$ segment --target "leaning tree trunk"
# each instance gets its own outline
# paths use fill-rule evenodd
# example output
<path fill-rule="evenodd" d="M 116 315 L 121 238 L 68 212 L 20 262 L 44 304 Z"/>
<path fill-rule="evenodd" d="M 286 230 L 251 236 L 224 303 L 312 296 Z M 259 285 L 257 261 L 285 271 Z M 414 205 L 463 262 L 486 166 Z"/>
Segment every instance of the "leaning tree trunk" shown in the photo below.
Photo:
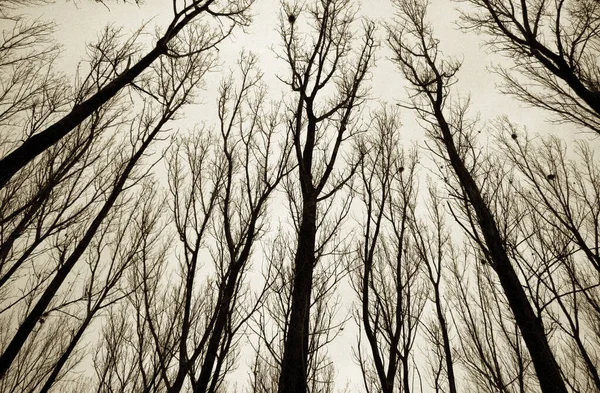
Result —
<path fill-rule="evenodd" d="M 494 217 L 483 198 L 475 181 L 469 172 L 459 154 L 453 139 L 450 127 L 446 121 L 441 109 L 441 102 L 436 102 L 434 106 L 434 113 L 440 127 L 443 143 L 446 149 L 452 167 L 469 201 L 475 212 L 493 266 L 530 354 L 540 385 L 542 392 L 547 393 L 566 393 L 567 390 L 558 365 L 549 344 L 541 319 L 537 317 L 529 301 L 517 274 L 508 256 Z"/>
<path fill-rule="evenodd" d="M 212 1 L 208 1 L 204 6 L 199 6 L 176 22 L 171 25 L 163 37 L 159 39 L 155 47 L 130 68 L 124 71 L 117 77 L 86 100 L 74 106 L 68 114 L 41 132 L 30 137 L 19 147 L 0 160 L 0 189 L 2 189 L 19 170 L 32 161 L 38 156 L 63 138 L 120 91 L 128 85 L 162 55 L 167 52 L 167 44 L 190 22 L 197 16 L 207 10 Z"/>

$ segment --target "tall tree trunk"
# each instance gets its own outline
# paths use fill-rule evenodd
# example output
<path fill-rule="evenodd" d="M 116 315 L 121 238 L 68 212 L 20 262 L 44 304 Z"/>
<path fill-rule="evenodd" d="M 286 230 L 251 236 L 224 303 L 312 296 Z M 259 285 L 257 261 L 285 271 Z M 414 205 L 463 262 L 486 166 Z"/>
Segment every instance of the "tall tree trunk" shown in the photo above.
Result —
<path fill-rule="evenodd" d="M 106 218 L 120 195 L 129 176 L 146 150 L 167 120 L 166 118 L 159 122 L 155 128 L 140 147 L 130 159 L 117 181 L 111 193 L 77 245 L 72 253 L 58 270 L 46 289 L 30 312 L 21 324 L 2 355 L 0 355 L 0 379 L 2 379 L 28 338 L 31 333 L 71 271 L 84 253 L 102 223 Z"/>
<path fill-rule="evenodd" d="M 439 326 L 441 331 L 443 344 L 444 356 L 445 361 L 448 381 L 449 393 L 457 393 L 453 359 L 447 325 L 442 307 L 439 287 L 439 283 L 435 284 L 435 298 L 436 312 Z"/>
<path fill-rule="evenodd" d="M 293 283 L 291 313 L 284 349 L 278 393 L 307 393 L 307 376 L 309 337 L 310 305 L 314 266 L 315 268 L 316 211 L 317 203 L 315 195 L 307 193 L 303 206 L 302 220 L 298 238 L 298 246 L 294 264 L 294 279 Z"/>
<path fill-rule="evenodd" d="M 542 321 L 536 315 L 508 256 L 494 217 L 483 198 L 477 185 L 461 158 L 454 142 L 451 130 L 441 110 L 441 101 L 434 103 L 434 113 L 441 129 L 443 143 L 447 151 L 450 162 L 474 210 L 488 250 L 491 258 L 493 267 L 497 274 L 506 297 L 530 354 L 540 385 L 542 392 L 547 393 L 568 393 L 559 368 L 549 344 Z"/>
<path fill-rule="evenodd" d="M 166 52 L 167 44 L 192 20 L 198 15 L 206 10 L 213 0 L 207 2 L 202 6 L 198 6 L 178 21 L 173 22 L 163 37 L 159 39 L 155 47 L 130 68 L 124 71 L 113 80 L 89 98 L 81 103 L 74 106 L 71 112 L 43 131 L 30 137 L 19 147 L 0 160 L 0 189 L 2 189 L 19 170 L 32 161 L 39 155 L 63 138 L 121 90 L 128 85 L 145 70 L 157 59 Z"/>
<path fill-rule="evenodd" d="M 236 287 L 238 283 L 239 268 L 237 266 L 232 268 L 227 280 L 226 285 L 221 300 L 218 305 L 217 316 L 210 339 L 207 346 L 206 353 L 200 372 L 198 380 L 194 389 L 194 393 L 203 393 L 207 391 L 211 377 L 214 375 L 213 370 L 215 362 L 218 356 L 218 352 L 219 348 L 227 322 L 227 320 L 230 315 L 230 309 L 233 296 Z M 218 377 L 215 374 L 214 378 Z"/>

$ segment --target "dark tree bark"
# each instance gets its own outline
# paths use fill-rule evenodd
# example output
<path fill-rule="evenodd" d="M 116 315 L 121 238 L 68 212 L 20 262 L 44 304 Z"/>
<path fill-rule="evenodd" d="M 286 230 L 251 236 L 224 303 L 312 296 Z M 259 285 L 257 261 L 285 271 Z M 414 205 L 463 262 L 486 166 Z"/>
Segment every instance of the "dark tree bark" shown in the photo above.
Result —
<path fill-rule="evenodd" d="M 314 3 L 305 11 L 286 5 L 286 15 L 282 15 L 280 33 L 284 42 L 284 58 L 290 67 L 291 79 L 286 82 L 293 92 L 297 93 L 297 100 L 289 123 L 293 135 L 302 200 L 298 220 L 297 247 L 293 263 L 293 283 L 290 315 L 285 338 L 278 391 L 282 393 L 307 393 L 310 326 L 310 312 L 314 270 L 317 263 L 316 246 L 319 202 L 331 197 L 343 186 L 346 180 L 331 184 L 330 180 L 343 141 L 351 135 L 352 116 L 362 102 L 364 95 L 363 83 L 371 65 L 374 46 L 374 25 L 365 23 L 363 43 L 352 65 L 347 58 L 351 52 L 350 32 L 354 15 L 350 1 L 345 0 L 327 0 Z M 297 25 L 306 14 L 310 17 L 310 23 L 314 23 L 313 44 L 308 48 L 303 47 L 301 36 L 297 30 Z M 323 89 L 332 84 L 337 90 L 336 96 L 327 103 Z M 352 67 L 342 72 L 344 65 Z M 292 20 L 288 15 L 295 15 Z"/>
<path fill-rule="evenodd" d="M 307 374 L 311 293 L 313 274 L 316 260 L 315 255 L 316 223 L 316 200 L 315 196 L 305 195 L 306 201 L 302 204 L 303 211 L 301 224 L 298 234 L 298 243 L 294 265 L 294 273 L 292 299 L 290 320 L 284 348 L 284 356 L 282 360 L 279 392 L 307 392 Z"/>
<path fill-rule="evenodd" d="M 560 118 L 575 122 L 589 128 L 595 132 L 600 134 L 600 80 L 597 71 L 596 51 L 600 40 L 597 33 L 600 10 L 599 2 L 592 0 L 562 0 L 556 1 L 532 0 L 466 0 L 473 7 L 463 14 L 464 27 L 481 32 L 488 36 L 491 45 L 511 59 L 519 72 L 527 78 L 525 82 L 507 69 L 500 69 L 500 73 L 506 80 L 504 91 L 514 95 L 525 102 L 553 112 Z"/>
<path fill-rule="evenodd" d="M 246 10 L 247 6 L 235 11 L 214 11 L 209 8 L 215 0 L 206 0 L 202 1 L 195 1 L 178 11 L 176 5 L 173 6 L 176 11 L 174 18 L 164 34 L 158 41 L 155 47 L 132 66 L 121 72 L 117 77 L 81 103 L 77 103 L 68 114 L 44 130 L 32 136 L 16 149 L 0 160 L 0 189 L 4 188 L 8 182 L 19 170 L 32 161 L 43 152 L 66 136 L 76 127 L 124 88 L 129 85 L 143 72 L 162 55 L 184 56 L 189 54 L 172 53 L 169 49 L 169 43 L 189 24 L 199 15 L 205 13 L 217 16 L 224 16 L 234 21 L 236 14 L 240 14 Z M 195 52 L 208 50 L 213 48 L 227 36 L 231 30 L 230 28 L 224 37 L 219 37 L 213 42 L 206 43 L 205 47 L 195 50 Z"/>
<path fill-rule="evenodd" d="M 444 112 L 449 87 L 459 66 L 440 59 L 436 41 L 432 38 L 431 29 L 425 21 L 425 6 L 423 2 L 415 1 L 400 6 L 406 26 L 410 29 L 408 34 L 399 34 L 390 29 L 390 44 L 395 53 L 395 60 L 418 94 L 414 99 L 414 107 L 422 117 L 432 125 L 431 136 L 437 140 L 461 187 L 465 200 L 474 212 L 477 228 L 483 238 L 480 245 L 493 266 L 530 354 L 543 393 L 567 393 L 566 386 L 551 348 L 542 322 L 535 312 L 507 253 L 506 246 L 495 219 L 465 161 L 454 139 L 463 131 L 461 119 L 451 125 L 448 121 Z M 462 145 L 462 153 L 466 149 Z"/>

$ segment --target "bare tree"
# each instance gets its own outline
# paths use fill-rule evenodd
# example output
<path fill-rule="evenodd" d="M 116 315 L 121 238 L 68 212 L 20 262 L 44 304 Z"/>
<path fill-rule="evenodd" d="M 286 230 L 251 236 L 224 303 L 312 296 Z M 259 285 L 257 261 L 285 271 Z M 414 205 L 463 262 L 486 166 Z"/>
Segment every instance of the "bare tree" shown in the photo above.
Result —
<path fill-rule="evenodd" d="M 278 392 L 307 392 L 307 377 L 311 296 L 313 285 L 313 273 L 318 261 L 317 236 L 317 224 L 325 218 L 317 216 L 318 206 L 332 197 L 343 185 L 354 170 L 349 168 L 349 174 L 341 174 L 339 180 L 333 177 L 336 162 L 342 151 L 342 143 L 354 134 L 355 112 L 364 100 L 365 92 L 364 83 L 371 65 L 375 46 L 373 23 L 366 23 L 363 27 L 363 42 L 356 54 L 352 59 L 351 38 L 355 11 L 348 0 L 323 0 L 307 5 L 284 5 L 285 14 L 281 15 L 280 33 L 283 40 L 284 52 L 282 56 L 288 64 L 292 76 L 284 81 L 297 97 L 290 110 L 289 126 L 292 132 L 298 168 L 301 197 L 295 204 L 298 220 L 298 242 L 293 264 L 293 284 L 290 315 L 286 333 Z M 309 26 L 315 30 L 306 36 L 301 33 L 304 26 Z M 327 89 L 333 89 L 333 94 L 327 94 Z"/>
<path fill-rule="evenodd" d="M 267 393 L 277 390 L 279 379 L 284 340 L 280 337 L 286 332 L 290 313 L 292 273 L 289 264 L 293 250 L 292 240 L 280 227 L 274 237 L 265 245 L 263 271 L 265 281 L 270 282 L 269 291 L 264 307 L 260 308 L 252 319 L 251 327 L 258 338 L 257 342 L 251 342 L 255 353 L 250 374 L 250 391 L 254 393 Z"/>
<path fill-rule="evenodd" d="M 454 111 L 449 113 L 446 107 L 449 89 L 458 68 L 458 63 L 441 59 L 439 54 L 437 41 L 432 37 L 431 27 L 425 21 L 426 6 L 423 2 L 413 1 L 405 3 L 396 3 L 403 18 L 402 29 L 398 32 L 392 29 L 388 29 L 390 35 L 389 42 L 395 54 L 394 59 L 414 89 L 412 108 L 416 110 L 422 120 L 429 124 L 428 131 L 432 140 L 436 141 L 440 155 L 450 167 L 458 182 L 456 195 L 467 208 L 465 212 L 474 228 L 473 237 L 496 273 L 529 352 L 543 392 L 566 392 L 567 389 L 557 362 L 550 346 L 543 323 L 532 306 L 507 251 L 506 243 L 495 217 L 482 194 L 480 186 L 474 176 L 474 171 L 480 158 L 473 146 L 473 138 L 468 134 L 475 132 L 466 120 L 464 107 L 455 107 Z"/>
<path fill-rule="evenodd" d="M 416 257 L 410 244 L 410 229 L 414 221 L 413 215 L 416 203 L 416 151 L 405 154 L 399 146 L 398 128 L 400 124 L 398 112 L 385 109 L 375 115 L 373 127 L 375 132 L 366 136 L 360 146 L 365 155 L 359 169 L 361 177 L 360 194 L 366 210 L 366 218 L 362 226 L 364 230 L 364 237 L 356 258 L 359 262 L 354 285 L 361 301 L 358 316 L 370 347 L 370 356 L 363 354 L 360 342 L 357 351 L 358 361 L 363 369 L 363 374 L 366 390 L 391 393 L 399 389 L 407 393 L 413 390 L 412 380 L 413 368 L 412 363 L 413 349 L 425 301 L 424 282 L 421 278 L 420 259 Z M 369 357 L 372 358 L 378 383 L 372 387 L 368 377 Z"/>
<path fill-rule="evenodd" d="M 259 339 L 255 346 L 255 357 L 252 365 L 250 385 L 251 391 L 265 393 L 276 390 L 280 379 L 285 337 L 288 328 L 291 304 L 293 276 L 291 262 L 296 246 L 290 234 L 280 231 L 265 252 L 265 281 L 270 282 L 266 304 L 254 315 L 252 327 Z M 335 255 L 341 259 L 334 264 L 320 264 L 314 271 L 313 291 L 311 302 L 311 319 L 309 323 L 309 338 L 307 360 L 307 391 L 312 392 L 333 392 L 335 388 L 334 382 L 334 365 L 328 355 L 327 345 L 342 333 L 347 318 L 340 315 L 341 299 L 335 292 L 339 284 L 345 277 L 347 273 L 346 263 L 338 263 L 347 257 L 336 250 Z M 331 247 L 338 250 L 346 246 L 345 242 L 329 241 Z"/>
<path fill-rule="evenodd" d="M 530 366 L 531 359 L 525 347 L 517 324 L 509 306 L 501 294 L 494 288 L 496 284 L 493 272 L 481 260 L 481 254 L 477 247 L 467 244 L 459 255 L 454 255 L 452 263 L 449 267 L 454 279 L 451 289 L 454 323 L 459 333 L 457 343 L 460 364 L 465 366 L 470 383 L 479 391 L 492 392 L 538 392 L 540 386 Z"/>
<path fill-rule="evenodd" d="M 220 371 L 234 335 L 245 323 L 262 301 L 262 294 L 244 313 L 241 307 L 241 285 L 244 274 L 249 264 L 254 245 L 263 235 L 268 225 L 264 222 L 268 199 L 291 169 L 288 163 L 291 152 L 291 143 L 286 132 L 281 132 L 282 119 L 279 105 L 273 104 L 271 108 L 265 108 L 266 86 L 258 86 L 260 76 L 255 69 L 257 59 L 252 55 L 242 55 L 240 62 L 242 80 L 239 89 L 235 89 L 232 81 L 226 81 L 222 84 L 219 111 L 222 151 L 226 175 L 223 186 L 224 192 L 219 203 L 220 217 L 216 232 L 217 244 L 216 263 L 220 283 L 213 327 L 202 366 L 192 388 L 197 392 L 215 392 L 219 382 Z"/>
<path fill-rule="evenodd" d="M 139 272 L 135 303 L 141 306 L 141 316 L 137 318 L 138 330 L 146 332 L 157 358 L 158 378 L 146 377 L 147 389 L 163 389 L 169 392 L 178 392 L 189 387 L 195 392 L 218 392 L 223 388 L 224 378 L 234 366 L 237 347 L 246 328 L 246 322 L 263 302 L 264 288 L 256 292 L 246 284 L 245 278 L 255 246 L 266 230 L 265 215 L 270 196 L 290 170 L 288 166 L 291 144 L 285 132 L 281 132 L 281 114 L 277 104 L 269 107 L 254 56 L 245 54 L 239 60 L 240 84 L 235 83 L 233 74 L 222 83 L 218 105 L 218 136 L 213 135 L 205 128 L 197 130 L 191 136 L 179 138 L 168 155 L 169 190 L 172 218 L 179 243 L 179 265 L 162 279 L 149 272 L 156 269 L 150 266 Z M 142 353 L 148 351 L 142 347 L 132 351 Z M 147 375 L 155 373 L 152 366 Z M 136 344 L 144 345 L 139 338 Z"/>
<path fill-rule="evenodd" d="M 196 56 L 200 53 L 213 49 L 228 36 L 236 25 L 248 23 L 248 11 L 251 1 L 241 1 L 221 7 L 213 8 L 216 4 L 214 0 L 198 1 L 183 1 L 173 0 L 173 19 L 159 39 L 153 49 L 132 64 L 132 58 L 136 53 L 129 44 L 123 47 L 127 50 L 117 52 L 119 56 L 105 59 L 110 63 L 112 74 L 81 100 L 76 102 L 68 114 L 42 130 L 28 136 L 25 141 L 0 160 L 3 170 L 0 176 L 0 189 L 6 186 L 7 182 L 19 171 L 39 155 L 64 137 L 107 102 L 132 83 L 158 59 L 163 55 L 173 58 L 179 58 L 192 55 Z M 227 20 L 230 24 L 224 31 L 211 29 L 209 25 L 199 25 L 192 22 L 201 14 L 208 14 L 220 20 Z M 185 36 L 195 36 L 196 40 L 178 38 L 179 33 Z M 194 45 L 190 47 L 191 41 L 196 41 Z M 47 34 L 44 28 L 42 34 Z M 35 32 L 31 34 L 35 37 Z"/>
<path fill-rule="evenodd" d="M 70 226 L 66 228 L 65 243 L 57 248 L 59 255 L 59 262 L 55 271 L 50 274 L 43 288 L 35 299 L 35 304 L 26 310 L 26 315 L 20 319 L 17 331 L 4 348 L 1 357 L 0 377 L 4 375 L 43 316 L 68 277 L 82 258 L 112 209 L 122 203 L 123 194 L 144 177 L 144 172 L 139 173 L 138 167 L 149 147 L 163 131 L 165 125 L 181 107 L 189 102 L 201 78 L 211 64 L 211 59 L 206 57 L 201 53 L 180 60 L 168 58 L 160 62 L 156 69 L 156 76 L 144 82 L 145 90 L 151 94 L 143 93 L 140 113 L 123 129 L 127 131 L 121 146 L 127 146 L 128 141 L 131 145 L 131 150 L 120 148 L 115 150 L 115 155 L 107 161 L 116 174 L 106 186 L 98 208 L 91 211 L 80 228 Z M 161 72 L 170 68 L 171 72 Z"/>
<path fill-rule="evenodd" d="M 584 255 L 591 267 L 600 272 L 600 252 L 597 246 L 600 223 L 600 207 L 597 203 L 600 193 L 598 189 L 600 174 L 594 164 L 597 160 L 591 147 L 585 141 L 577 144 L 574 151 L 581 164 L 568 158 L 567 146 L 556 137 L 547 139 L 538 146 L 527 138 L 526 134 L 505 119 L 499 123 L 502 134 L 499 142 L 510 163 L 515 166 L 523 176 L 529 192 L 526 202 L 546 221 L 552 225 L 563 228 Z"/>
<path fill-rule="evenodd" d="M 53 62 L 58 53 L 58 46 L 52 41 L 55 26 L 51 23 L 37 20 L 32 21 L 16 12 L 13 2 L 5 1 L 0 7 L 0 21 L 3 25 L 3 34 L 0 40 L 0 110 L 0 124 L 2 128 L 0 139 L 2 144 L 1 151 L 3 155 L 7 153 L 7 145 L 11 146 L 18 142 L 21 135 L 26 137 L 40 131 L 41 127 L 56 116 L 56 111 L 68 103 L 68 84 L 53 73 Z"/>
<path fill-rule="evenodd" d="M 92 357 L 91 363 L 95 374 L 95 378 L 90 377 L 79 390 L 96 392 L 111 391 L 131 392 L 136 391 L 150 392 L 165 391 L 157 388 L 156 384 L 158 369 L 154 359 L 145 352 L 135 352 L 130 343 L 141 339 L 141 335 L 132 332 L 132 326 L 129 316 L 131 312 L 135 313 L 135 309 L 127 307 L 122 303 L 110 308 L 99 334 L 98 345 Z"/>
<path fill-rule="evenodd" d="M 600 74 L 596 58 L 600 43 L 600 5 L 594 0 L 575 1 L 567 0 L 550 1 L 546 0 L 465 0 L 467 4 L 474 7 L 465 8 L 463 14 L 464 27 L 481 32 L 488 36 L 488 42 L 493 50 L 501 52 L 511 59 L 517 70 L 526 78 L 521 78 L 508 69 L 499 69 L 506 82 L 505 91 L 530 104 L 552 111 L 561 120 L 571 121 L 589 128 L 600 134 Z"/>
<path fill-rule="evenodd" d="M 1 220 L 0 271 L 0 287 L 3 291 L 13 282 L 42 245 L 50 239 L 69 228 L 73 228 L 83 221 L 87 213 L 96 201 L 102 197 L 102 190 L 90 191 L 94 183 L 103 177 L 102 173 L 109 166 L 105 163 L 99 164 L 101 156 L 115 141 L 106 136 L 106 131 L 120 120 L 110 113 L 97 113 L 93 122 L 87 123 L 70 138 L 47 152 L 40 160 L 40 164 L 46 164 L 36 170 L 24 171 L 18 175 L 18 181 L 3 190 L 2 197 L 3 215 Z"/>
<path fill-rule="evenodd" d="M 39 392 L 48 392 L 68 371 L 69 362 L 80 346 L 85 333 L 102 311 L 119 303 L 128 296 L 131 290 L 125 283 L 125 278 L 131 274 L 131 270 L 139 261 L 139 256 L 151 252 L 161 240 L 161 206 L 158 202 L 156 193 L 150 184 L 146 183 L 141 185 L 139 195 L 125 211 L 112 211 L 112 216 L 100 231 L 96 239 L 92 242 L 93 246 L 86 259 L 87 267 L 90 271 L 88 281 L 82 288 L 81 300 L 84 306 L 83 313 L 78 317 L 79 323 L 68 344 L 63 350 Z M 103 260 L 108 252 L 109 263 L 103 266 Z M 52 310 L 45 313 L 47 320 Z M 110 221 L 120 220 L 115 223 Z"/>
<path fill-rule="evenodd" d="M 160 232 L 146 238 L 140 250 L 124 284 L 126 297 L 124 301 L 111 305 L 103 322 L 91 361 L 91 365 L 95 373 L 95 378 L 91 378 L 82 391 L 118 391 L 165 392 L 165 387 L 161 382 L 160 371 L 163 364 L 160 356 L 168 343 L 164 341 L 160 352 L 156 350 L 149 327 L 159 322 L 148 317 L 147 310 L 148 305 L 158 303 L 158 287 L 168 272 L 168 264 L 172 243 L 171 233 L 168 231 L 161 208 L 166 207 L 165 201 L 160 202 L 155 199 L 149 217 L 154 217 L 163 222 L 156 227 Z M 150 188 L 155 189 L 154 185 Z"/>
<path fill-rule="evenodd" d="M 414 239 L 416 252 L 429 280 L 430 285 L 429 298 L 435 309 L 435 316 L 432 322 L 427 324 L 426 328 L 429 341 L 433 346 L 432 350 L 437 361 L 432 371 L 435 392 L 446 391 L 442 385 L 445 376 L 449 393 L 457 393 L 457 380 L 455 370 L 455 357 L 453 351 L 450 333 L 451 324 L 449 320 L 448 299 L 445 283 L 443 279 L 452 259 L 456 257 L 456 251 L 453 246 L 449 228 L 444 217 L 443 202 L 436 189 L 430 185 L 429 189 L 428 214 L 425 221 L 416 218 L 411 223 L 411 235 Z"/>
<path fill-rule="evenodd" d="M 525 133 L 505 119 L 498 124 L 502 133 L 499 137 L 500 146 L 509 164 L 515 167 L 521 181 L 513 184 L 514 193 L 520 197 L 527 213 L 522 215 L 520 222 L 527 248 L 516 249 L 515 253 L 521 260 L 536 289 L 536 297 L 541 297 L 540 308 L 546 310 L 554 322 L 558 332 L 565 335 L 564 342 L 569 344 L 565 350 L 572 352 L 565 364 L 571 371 L 564 370 L 574 390 L 584 389 L 584 374 L 588 377 L 587 381 L 597 389 L 600 385 L 598 360 L 590 346 L 589 340 L 597 341 L 597 330 L 589 318 L 596 319 L 600 310 L 598 303 L 598 225 L 599 221 L 597 160 L 588 143 L 579 143 L 575 148 L 573 158 L 569 158 L 569 150 L 565 144 L 556 138 L 547 138 L 538 142 L 529 139 Z M 573 370 L 568 363 L 576 365 Z"/>

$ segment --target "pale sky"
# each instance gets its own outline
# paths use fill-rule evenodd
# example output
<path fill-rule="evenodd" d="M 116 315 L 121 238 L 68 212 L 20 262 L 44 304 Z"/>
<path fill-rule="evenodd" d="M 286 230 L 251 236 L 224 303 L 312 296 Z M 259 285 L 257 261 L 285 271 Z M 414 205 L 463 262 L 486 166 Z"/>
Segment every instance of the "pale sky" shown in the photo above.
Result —
<path fill-rule="evenodd" d="M 515 121 L 529 127 L 531 131 L 544 133 L 550 128 L 539 110 L 528 108 L 511 98 L 499 94 L 495 87 L 501 80 L 487 70 L 489 66 L 503 59 L 498 56 L 491 55 L 481 48 L 482 38 L 472 33 L 466 34 L 458 30 L 456 23 L 458 16 L 456 9 L 466 4 L 449 0 L 431 0 L 428 12 L 429 19 L 434 26 L 434 34 L 438 38 L 444 55 L 462 59 L 462 67 L 458 77 L 459 81 L 455 91 L 459 91 L 462 97 L 471 94 L 474 112 L 479 111 L 483 119 L 491 119 L 497 116 L 507 114 Z M 172 13 L 170 0 L 145 0 L 143 5 L 122 4 L 115 0 L 107 0 L 107 6 L 87 0 L 64 1 L 59 0 L 52 4 L 26 11 L 31 15 L 56 21 L 58 28 L 57 39 L 63 44 L 64 50 L 58 65 L 68 74 L 72 74 L 87 43 L 94 42 L 105 25 L 122 26 L 125 34 L 138 28 L 145 22 L 150 22 L 148 31 L 153 32 L 153 26 L 167 26 Z M 252 8 L 254 20 L 246 35 L 240 30 L 236 30 L 232 38 L 220 46 L 220 60 L 227 67 L 236 58 L 242 49 L 251 51 L 259 55 L 265 79 L 275 90 L 282 89 L 281 83 L 274 77 L 277 73 L 285 72 L 285 64 L 274 57 L 273 50 L 279 50 L 280 41 L 277 33 L 278 13 L 281 6 L 279 0 L 256 0 Z M 392 103 L 406 98 L 401 75 L 388 59 L 390 53 L 383 42 L 377 56 L 377 64 L 371 84 L 373 98 Z M 361 15 L 376 20 L 380 28 L 379 37 L 384 38 L 384 21 L 389 21 L 394 12 L 389 0 L 374 0 L 362 3 Z M 213 74 L 212 79 L 218 82 L 221 76 Z"/>

